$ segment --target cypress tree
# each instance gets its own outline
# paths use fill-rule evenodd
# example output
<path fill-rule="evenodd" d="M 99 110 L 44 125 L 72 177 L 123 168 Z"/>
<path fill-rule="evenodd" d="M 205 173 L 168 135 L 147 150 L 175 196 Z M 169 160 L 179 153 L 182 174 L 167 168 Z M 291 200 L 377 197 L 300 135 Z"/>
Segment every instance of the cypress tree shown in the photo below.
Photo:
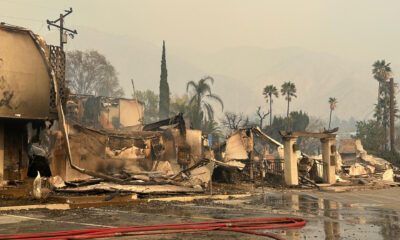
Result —
<path fill-rule="evenodd" d="M 161 64 L 160 86 L 159 103 L 159 119 L 164 119 L 169 117 L 169 113 L 170 99 L 169 87 L 167 79 L 168 74 L 167 71 L 166 63 L 165 50 L 165 41 L 163 41 L 162 57 Z"/>

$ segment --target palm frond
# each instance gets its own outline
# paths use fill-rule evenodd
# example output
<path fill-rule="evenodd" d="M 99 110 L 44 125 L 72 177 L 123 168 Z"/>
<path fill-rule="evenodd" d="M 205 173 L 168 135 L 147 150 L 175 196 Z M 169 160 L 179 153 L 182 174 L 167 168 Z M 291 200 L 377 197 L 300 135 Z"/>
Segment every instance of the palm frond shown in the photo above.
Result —
<path fill-rule="evenodd" d="M 197 96 L 198 95 L 193 95 L 190 100 L 189 102 L 189 106 L 190 105 L 196 104 L 195 103 Z"/>
<path fill-rule="evenodd" d="M 207 76 L 203 77 L 200 81 L 204 83 L 208 82 L 206 81 L 208 80 L 212 83 L 210 84 L 214 84 L 214 78 L 210 76 Z"/>
<path fill-rule="evenodd" d="M 199 83 L 197 91 L 197 94 L 202 95 L 202 96 L 207 94 L 211 94 L 211 89 L 209 85 L 205 83 Z"/>
<path fill-rule="evenodd" d="M 222 99 L 218 96 L 213 94 L 209 94 L 204 97 L 206 97 L 214 100 L 220 103 L 221 104 L 222 112 L 224 108 L 224 105 Z"/>
<path fill-rule="evenodd" d="M 196 90 L 198 87 L 198 85 L 193 81 L 189 81 L 186 86 L 186 92 L 188 92 L 190 87 L 192 87 Z"/>
<path fill-rule="evenodd" d="M 208 103 L 205 103 L 203 104 L 207 112 L 208 120 L 213 120 L 214 118 L 214 111 L 212 106 Z"/>

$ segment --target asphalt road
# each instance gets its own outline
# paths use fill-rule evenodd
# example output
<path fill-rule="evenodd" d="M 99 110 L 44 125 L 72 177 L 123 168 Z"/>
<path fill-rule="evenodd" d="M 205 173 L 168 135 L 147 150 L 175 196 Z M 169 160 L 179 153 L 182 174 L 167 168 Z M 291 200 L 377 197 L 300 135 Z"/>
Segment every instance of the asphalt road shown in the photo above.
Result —
<path fill-rule="evenodd" d="M 231 219 L 248 218 L 293 216 L 306 218 L 307 226 L 301 229 L 269 231 L 280 235 L 286 239 L 400 239 L 400 187 L 391 189 L 371 190 L 337 193 L 333 193 L 313 191 L 305 192 L 282 192 L 270 190 L 266 193 L 258 193 L 253 196 L 239 199 L 219 200 L 199 200 L 185 203 L 179 202 L 153 202 L 130 206 L 63 210 L 38 209 L 0 212 L 0 234 L 27 233 L 108 227 L 143 225 L 171 223 L 209 221 L 217 219 Z M 262 237 L 238 233 L 212 231 L 208 232 L 136 237 L 138 239 L 266 239 Z"/>

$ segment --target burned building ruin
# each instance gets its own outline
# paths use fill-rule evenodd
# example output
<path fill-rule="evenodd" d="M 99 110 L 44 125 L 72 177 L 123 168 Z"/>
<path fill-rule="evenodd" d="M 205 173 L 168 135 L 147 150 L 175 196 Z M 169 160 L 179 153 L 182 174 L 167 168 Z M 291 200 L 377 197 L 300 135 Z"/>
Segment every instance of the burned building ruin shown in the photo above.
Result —
<path fill-rule="evenodd" d="M 57 83 L 62 102 L 65 104 L 68 94 L 64 81 L 65 67 L 65 54 L 59 47 L 49 45 L 40 37 L 28 29 L 9 25 L 1 23 L 0 28 L 0 73 L 0 160 L 0 185 L 5 181 L 16 181 L 25 179 L 29 175 L 36 175 L 39 170 L 45 176 L 50 174 L 47 160 L 48 150 L 43 145 L 47 140 L 43 137 L 43 133 L 57 117 L 55 89 L 53 85 L 52 76 Z"/>

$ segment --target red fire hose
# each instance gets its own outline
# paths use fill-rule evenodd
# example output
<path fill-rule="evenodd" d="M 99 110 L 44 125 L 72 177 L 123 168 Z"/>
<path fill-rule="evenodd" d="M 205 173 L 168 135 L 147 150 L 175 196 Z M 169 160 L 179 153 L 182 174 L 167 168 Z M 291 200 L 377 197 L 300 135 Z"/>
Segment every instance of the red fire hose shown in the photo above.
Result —
<path fill-rule="evenodd" d="M 166 234 L 195 232 L 217 230 L 238 232 L 266 236 L 275 239 L 283 239 L 275 234 L 258 231 L 257 230 L 288 228 L 297 228 L 304 227 L 306 224 L 305 220 L 300 218 L 260 218 L 258 219 L 246 219 L 206 222 L 153 225 L 144 226 L 124 227 L 109 228 L 89 229 L 69 231 L 30 234 L 10 235 L 0 235 L 0 240 L 9 239 L 15 239 L 24 240 L 33 239 L 31 240 L 44 239 L 58 240 L 65 239 L 89 239 L 109 237 L 145 235 Z"/>

